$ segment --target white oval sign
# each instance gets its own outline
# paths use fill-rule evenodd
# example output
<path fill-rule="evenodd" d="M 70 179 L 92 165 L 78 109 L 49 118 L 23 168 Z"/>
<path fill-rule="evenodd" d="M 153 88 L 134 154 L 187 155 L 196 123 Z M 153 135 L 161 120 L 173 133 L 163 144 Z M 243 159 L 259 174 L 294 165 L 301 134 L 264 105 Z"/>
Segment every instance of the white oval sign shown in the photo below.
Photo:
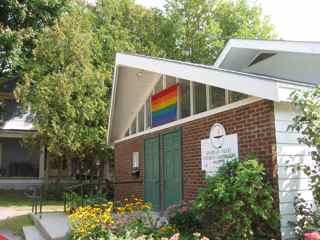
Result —
<path fill-rule="evenodd" d="M 224 142 L 224 137 L 226 136 L 226 132 L 224 127 L 223 125 L 219 123 L 215 123 L 211 128 L 210 131 L 209 136 L 211 143 L 214 148 L 218 149 L 222 147 Z"/>

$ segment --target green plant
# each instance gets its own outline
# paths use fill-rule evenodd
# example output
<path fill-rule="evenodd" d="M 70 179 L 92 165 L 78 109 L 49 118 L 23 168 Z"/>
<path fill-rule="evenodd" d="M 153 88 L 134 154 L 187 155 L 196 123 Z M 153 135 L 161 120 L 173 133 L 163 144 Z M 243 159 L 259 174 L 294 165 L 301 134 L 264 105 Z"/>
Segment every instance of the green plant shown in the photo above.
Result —
<path fill-rule="evenodd" d="M 208 187 L 202 190 L 195 201 L 194 208 L 201 217 L 201 224 L 204 232 L 212 239 L 222 239 L 226 240 L 241 239 L 245 240 L 258 239 L 271 239 L 277 236 L 278 230 L 278 215 L 273 205 L 272 188 L 266 181 L 264 167 L 255 158 L 253 158 L 243 161 L 234 160 L 225 164 L 225 166 L 221 167 L 216 175 L 208 178 Z"/>
<path fill-rule="evenodd" d="M 171 225 L 175 227 L 181 234 L 183 236 L 192 236 L 193 232 L 198 232 L 200 228 L 200 222 L 195 211 L 191 207 L 191 203 L 182 202 L 179 204 L 170 206 L 166 211 L 166 215 L 170 224 Z"/>
<path fill-rule="evenodd" d="M 304 144 L 313 149 L 311 153 L 313 162 L 312 164 L 308 163 L 308 164 L 303 163 L 295 166 L 295 168 L 302 169 L 304 172 L 311 180 L 310 185 L 316 205 L 320 207 L 320 173 L 320 134 L 319 136 L 320 128 L 320 103 L 319 99 L 320 95 L 320 86 L 318 86 L 312 90 L 304 91 L 297 91 L 293 93 L 291 97 L 294 104 L 297 109 L 297 114 L 293 120 L 293 124 L 289 126 L 289 130 L 294 130 L 302 134 L 300 138 L 299 137 L 299 142 Z"/>
<path fill-rule="evenodd" d="M 315 210 L 313 204 L 303 199 L 299 193 L 295 198 L 294 204 L 295 212 L 297 218 L 297 222 L 290 222 L 289 221 L 290 225 L 294 226 L 296 235 L 299 239 L 303 240 L 304 238 L 304 234 L 309 232 L 318 231 L 320 230 L 320 215 L 319 211 Z"/>

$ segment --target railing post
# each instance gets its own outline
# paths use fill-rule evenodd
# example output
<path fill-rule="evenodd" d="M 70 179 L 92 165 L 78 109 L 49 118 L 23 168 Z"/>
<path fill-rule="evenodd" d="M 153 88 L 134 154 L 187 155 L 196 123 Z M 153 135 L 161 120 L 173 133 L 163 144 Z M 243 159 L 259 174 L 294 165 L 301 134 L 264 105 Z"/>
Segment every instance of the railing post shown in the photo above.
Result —
<path fill-rule="evenodd" d="M 81 204 L 82 208 L 84 204 L 83 193 L 83 184 L 81 184 Z"/>
<path fill-rule="evenodd" d="M 62 193 L 64 194 L 63 199 L 64 197 L 64 211 L 66 214 L 67 209 L 66 211 L 66 203 L 67 201 L 66 196 L 66 192 Z"/>

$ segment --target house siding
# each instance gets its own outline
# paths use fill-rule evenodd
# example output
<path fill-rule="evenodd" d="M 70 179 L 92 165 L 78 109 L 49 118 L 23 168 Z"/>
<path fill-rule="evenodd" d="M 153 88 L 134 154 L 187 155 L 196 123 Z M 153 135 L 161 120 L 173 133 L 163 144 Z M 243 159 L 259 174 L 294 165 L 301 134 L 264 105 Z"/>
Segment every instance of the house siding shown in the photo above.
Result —
<path fill-rule="evenodd" d="M 239 138 L 239 154 L 241 159 L 246 158 L 250 153 L 255 153 L 258 159 L 263 163 L 267 170 L 267 175 L 274 188 L 276 193 L 277 187 L 277 172 L 276 163 L 274 111 L 273 101 L 261 100 L 256 102 L 223 112 L 189 122 L 170 128 L 149 134 L 122 141 L 115 144 L 115 196 L 116 200 L 121 200 L 129 197 L 133 195 L 143 198 L 144 156 L 144 139 L 164 133 L 169 132 L 177 128 L 181 128 L 182 132 L 182 150 L 183 172 L 183 199 L 187 201 L 195 198 L 198 192 L 199 188 L 206 185 L 205 174 L 201 169 L 201 140 L 208 137 L 210 128 L 213 124 L 218 122 L 223 124 L 226 130 L 227 134 L 232 134 L 237 133 Z M 140 177 L 131 176 L 132 155 L 133 152 L 139 152 L 140 160 Z M 277 193 L 275 196 L 275 206 L 278 205 Z"/>
<path fill-rule="evenodd" d="M 300 135 L 296 132 L 288 130 L 289 125 L 292 124 L 292 120 L 295 115 L 295 111 L 292 105 L 288 103 L 275 103 L 275 125 L 276 131 L 277 153 L 278 175 L 279 179 L 278 183 L 279 193 L 279 206 L 281 218 L 281 225 L 282 239 L 286 240 L 289 239 L 295 239 L 294 231 L 293 227 L 289 224 L 290 221 L 294 222 L 296 219 L 294 208 L 294 199 L 299 192 L 303 198 L 309 202 L 313 201 L 312 193 L 308 190 L 309 178 L 300 170 L 293 171 L 293 165 L 301 163 L 308 164 L 312 164 L 312 161 L 310 153 L 310 148 L 305 145 L 299 143 L 298 139 Z"/>

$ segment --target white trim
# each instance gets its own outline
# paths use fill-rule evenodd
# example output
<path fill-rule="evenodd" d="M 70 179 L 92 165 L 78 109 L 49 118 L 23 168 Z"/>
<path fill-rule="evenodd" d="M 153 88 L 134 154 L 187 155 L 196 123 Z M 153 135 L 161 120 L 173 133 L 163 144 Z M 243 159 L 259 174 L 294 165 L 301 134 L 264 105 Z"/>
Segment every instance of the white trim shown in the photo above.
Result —
<path fill-rule="evenodd" d="M 208 85 L 206 85 L 206 105 L 207 111 L 210 110 L 211 100 L 210 90 L 210 86 Z"/>
<path fill-rule="evenodd" d="M 117 133 L 117 136 L 113 136 L 112 123 L 116 118 L 122 116 L 116 116 L 114 110 L 116 108 L 115 103 L 116 94 L 119 77 L 118 71 L 121 71 L 120 65 L 121 67 L 135 68 L 163 75 L 173 76 L 174 77 L 204 84 L 242 93 L 244 94 L 274 101 L 280 101 L 286 98 L 278 95 L 281 94 L 286 95 L 288 91 L 284 87 L 281 92 L 279 89 L 279 83 L 284 83 L 293 88 L 297 87 L 308 86 L 310 85 L 291 82 L 283 79 L 280 79 L 233 71 L 220 69 L 209 66 L 202 65 L 157 58 L 143 56 L 123 54 L 116 54 L 116 60 L 111 105 L 109 119 L 108 143 L 112 143 L 115 139 L 125 135 Z M 232 45 L 230 41 L 223 52 L 227 55 L 228 47 Z M 131 109 L 138 112 L 142 106 L 142 105 L 135 109 Z M 194 113 L 194 105 L 191 108 L 191 114 Z M 193 91 L 191 91 L 190 95 L 192 98 Z M 127 126 L 121 126 L 121 128 L 127 128 Z M 124 129 L 117 129 L 121 131 Z"/>
<path fill-rule="evenodd" d="M 225 104 L 229 104 L 229 91 L 225 89 Z"/>
<path fill-rule="evenodd" d="M 163 89 L 163 90 L 166 89 L 167 84 L 166 79 L 166 75 L 162 75 Z"/>
<path fill-rule="evenodd" d="M 111 100 L 111 104 L 110 108 L 111 110 L 109 116 L 108 126 L 107 139 L 107 143 L 110 143 L 111 141 L 111 137 L 112 121 L 114 113 L 113 109 L 115 108 L 115 101 L 117 85 L 118 77 L 118 66 L 119 65 L 115 64 L 114 71 L 112 86 Z"/>
<path fill-rule="evenodd" d="M 146 130 L 146 131 L 131 135 L 131 136 L 121 139 L 114 141 L 114 144 L 118 143 L 138 137 L 144 135 L 148 134 L 168 128 L 169 128 L 183 124 L 189 122 L 203 118 L 219 113 L 234 109 L 242 106 L 256 102 L 261 100 L 261 98 L 254 97 L 250 97 L 243 100 L 242 100 L 226 105 L 216 108 L 212 109 L 208 111 L 197 114 L 166 124 L 150 129 Z"/>
<path fill-rule="evenodd" d="M 251 96 L 255 96 L 274 101 L 278 101 L 278 93 L 276 87 L 276 83 L 281 80 L 267 77 L 227 70 L 219 69 L 208 66 L 181 62 L 135 55 L 121 54 L 117 53 L 116 63 L 124 67 L 137 68 L 143 70 L 176 77 L 178 78 L 218 87 L 243 93 Z"/>
<path fill-rule="evenodd" d="M 144 130 L 148 129 L 147 128 L 147 111 L 146 102 L 144 105 Z M 149 99 L 148 97 L 147 102 Z"/>
<path fill-rule="evenodd" d="M 141 111 L 138 111 L 138 112 L 135 119 L 136 119 L 136 133 L 140 132 L 139 131 L 139 112 Z"/>
<path fill-rule="evenodd" d="M 217 59 L 214 65 L 215 67 L 219 67 L 223 62 L 226 58 L 231 48 L 255 49 L 258 51 L 261 50 L 267 51 L 286 52 L 300 53 L 313 54 L 320 54 L 320 44 L 317 42 L 312 42 L 290 41 L 278 41 L 258 40 L 236 39 L 230 39 L 221 53 Z"/>
<path fill-rule="evenodd" d="M 181 89 L 180 87 L 179 80 L 180 79 L 176 78 L 176 84 L 179 84 L 178 87 L 179 93 L 177 95 L 177 120 L 179 120 L 181 116 L 181 108 L 180 95 Z"/>
<path fill-rule="evenodd" d="M 190 90 L 190 114 L 191 116 L 195 114 L 195 105 L 194 90 L 194 85 L 192 81 L 188 81 L 191 83 L 189 84 Z"/>
<path fill-rule="evenodd" d="M 294 86 L 290 85 L 292 84 L 281 83 L 277 83 L 278 93 L 279 97 L 279 101 L 291 102 L 291 98 L 290 96 L 293 92 L 298 90 L 299 91 L 309 91 L 315 88 L 310 87 Z"/>

